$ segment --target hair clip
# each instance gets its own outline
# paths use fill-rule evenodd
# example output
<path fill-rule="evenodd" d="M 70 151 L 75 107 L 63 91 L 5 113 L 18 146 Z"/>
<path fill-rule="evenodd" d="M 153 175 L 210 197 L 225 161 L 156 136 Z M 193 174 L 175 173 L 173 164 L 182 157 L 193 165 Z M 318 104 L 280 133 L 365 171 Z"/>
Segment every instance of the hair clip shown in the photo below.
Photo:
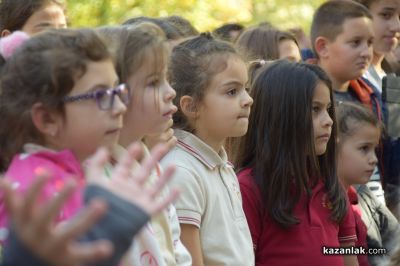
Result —
<path fill-rule="evenodd" d="M 260 65 L 262 66 L 266 64 L 266 61 L 263 59 L 262 58 L 259 62 Z"/>
<path fill-rule="evenodd" d="M 29 35 L 24 32 L 20 31 L 16 31 L 12 33 L 13 34 L 7 36 L 0 39 L 0 53 L 3 57 L 3 58 L 7 60 L 9 58 L 13 55 L 15 50 L 19 47 L 27 40 L 30 38 Z"/>

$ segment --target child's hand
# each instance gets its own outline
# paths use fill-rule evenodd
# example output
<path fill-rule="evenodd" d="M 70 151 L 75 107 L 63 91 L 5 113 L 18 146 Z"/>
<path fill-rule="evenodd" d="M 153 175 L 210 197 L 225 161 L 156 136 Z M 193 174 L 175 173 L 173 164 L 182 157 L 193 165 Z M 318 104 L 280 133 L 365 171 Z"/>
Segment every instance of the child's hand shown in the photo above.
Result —
<path fill-rule="evenodd" d="M 144 137 L 143 141 L 149 149 L 151 149 L 157 145 L 159 143 L 166 143 L 171 148 L 175 146 L 177 141 L 176 137 L 174 135 L 174 131 L 172 127 L 173 123 L 173 119 L 170 119 L 170 121 L 165 131 L 158 135 L 148 135 Z"/>
<path fill-rule="evenodd" d="M 116 165 L 110 179 L 104 176 L 104 167 L 109 157 L 105 149 L 101 149 L 88 161 L 87 173 L 86 177 L 89 184 L 92 183 L 102 187 L 117 195 L 125 200 L 138 206 L 144 210 L 150 215 L 154 215 L 158 213 L 175 200 L 179 194 L 177 190 L 173 190 L 165 197 L 157 197 L 163 190 L 175 170 L 173 166 L 167 167 L 155 184 L 151 186 L 146 186 L 147 181 L 158 161 L 167 153 L 169 149 L 167 144 L 160 144 L 153 148 L 149 157 L 143 160 L 132 174 L 132 163 L 142 157 L 142 147 L 138 142 L 129 146 L 126 153 L 124 154 Z"/>
<path fill-rule="evenodd" d="M 72 266 L 100 260 L 110 256 L 112 252 L 112 244 L 108 241 L 102 240 L 89 243 L 80 243 L 76 241 L 76 238 L 88 230 L 106 211 L 106 204 L 100 200 L 93 200 L 78 216 L 62 225 L 54 226 L 54 219 L 73 190 L 75 186 L 73 182 L 67 182 L 67 184 L 57 197 L 43 205 L 38 205 L 38 198 L 42 189 L 49 177 L 46 175 L 38 176 L 32 185 L 24 195 L 18 195 L 9 182 L 4 179 L 0 180 L 0 186 L 4 193 L 4 199 L 10 218 L 12 233 L 15 233 L 16 239 L 35 256 L 49 264 L 54 265 L 65 265 Z"/>

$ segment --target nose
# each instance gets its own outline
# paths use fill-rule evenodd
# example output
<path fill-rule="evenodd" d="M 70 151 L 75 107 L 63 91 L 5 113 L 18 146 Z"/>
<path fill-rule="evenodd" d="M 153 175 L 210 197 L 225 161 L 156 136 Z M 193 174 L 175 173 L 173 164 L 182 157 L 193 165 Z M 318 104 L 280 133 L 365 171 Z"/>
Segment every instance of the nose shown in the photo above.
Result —
<path fill-rule="evenodd" d="M 166 81 L 165 91 L 164 93 L 164 97 L 163 97 L 165 101 L 165 102 L 169 102 L 173 100 L 176 96 L 176 92 L 170 85 L 168 81 Z"/>
<path fill-rule="evenodd" d="M 245 89 L 244 91 L 245 92 L 244 95 L 243 100 L 241 102 L 241 106 L 244 107 L 251 107 L 253 103 L 253 99 L 248 93 Z"/>
<path fill-rule="evenodd" d="M 400 20 L 399 16 L 395 16 L 397 15 L 393 16 L 393 19 L 390 25 L 390 30 L 398 36 L 400 32 Z"/>
<path fill-rule="evenodd" d="M 327 110 L 326 109 L 325 114 L 322 121 L 323 122 L 323 126 L 326 127 L 332 127 L 333 123 L 333 120 Z"/>
<path fill-rule="evenodd" d="M 361 56 L 369 60 L 372 58 L 373 53 L 373 49 L 372 45 L 371 45 L 366 42 L 365 44 L 361 46 L 361 50 L 362 49 L 360 53 Z"/>
<path fill-rule="evenodd" d="M 375 166 L 378 162 L 378 161 L 375 151 L 373 151 L 370 157 L 369 162 L 370 165 L 374 165 Z"/>
<path fill-rule="evenodd" d="M 114 116 L 118 116 L 124 114 L 126 112 L 127 108 L 126 106 L 122 101 L 119 96 L 116 95 L 114 98 L 113 108 L 112 109 L 112 113 Z"/>

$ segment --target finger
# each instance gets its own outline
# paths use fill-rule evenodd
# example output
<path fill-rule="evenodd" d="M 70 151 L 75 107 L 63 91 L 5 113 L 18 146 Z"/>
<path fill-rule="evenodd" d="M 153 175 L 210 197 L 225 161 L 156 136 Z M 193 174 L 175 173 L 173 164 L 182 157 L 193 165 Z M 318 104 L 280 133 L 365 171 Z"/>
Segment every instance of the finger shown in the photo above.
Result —
<path fill-rule="evenodd" d="M 75 243 L 70 247 L 69 251 L 72 261 L 76 262 L 77 265 L 80 265 L 99 261 L 103 260 L 107 258 L 112 254 L 113 250 L 113 246 L 111 242 L 107 240 L 98 240 L 93 242 L 85 243 Z"/>
<path fill-rule="evenodd" d="M 153 201 L 149 203 L 149 206 L 140 206 L 144 209 L 152 216 L 159 214 L 162 211 L 169 205 L 173 203 L 179 196 L 180 195 L 180 191 L 177 189 L 174 188 L 170 190 L 169 194 L 165 197 L 164 197 L 159 200 Z"/>
<path fill-rule="evenodd" d="M 65 185 L 64 187 L 55 198 L 51 199 L 49 203 L 38 213 L 38 218 L 35 222 L 38 226 L 39 227 L 43 228 L 47 227 L 52 224 L 52 223 L 57 215 L 60 211 L 66 200 L 69 198 L 76 187 L 76 183 L 72 180 L 69 180 Z"/>
<path fill-rule="evenodd" d="M 101 199 L 94 199 L 90 201 L 89 205 L 84 208 L 80 213 L 71 220 L 70 220 L 65 224 L 56 229 L 56 232 L 61 242 L 69 241 L 78 237 L 82 235 L 86 232 L 102 217 L 103 217 L 107 210 L 107 205 L 105 201 Z"/>
<path fill-rule="evenodd" d="M 113 172 L 113 179 L 130 177 L 130 175 L 132 168 L 133 162 L 139 160 L 143 153 L 143 149 L 141 144 L 139 142 L 135 142 L 128 147 L 126 152 L 119 160 Z"/>
<path fill-rule="evenodd" d="M 103 148 L 99 148 L 96 152 L 88 161 L 86 178 L 89 183 L 99 183 L 103 177 L 104 169 L 106 164 L 109 159 L 109 154 L 106 148 L 102 147 Z"/>
<path fill-rule="evenodd" d="M 157 197 L 163 190 L 166 186 L 166 185 L 172 177 L 175 171 L 175 166 L 168 166 L 163 172 L 161 176 L 160 176 L 155 184 L 147 189 L 149 197 L 154 198 L 152 199 L 157 198 Z"/>
<path fill-rule="evenodd" d="M 21 214 L 21 218 L 25 220 L 29 219 L 36 208 L 36 204 L 39 196 L 44 186 L 50 178 L 50 173 L 43 169 L 44 168 L 40 168 L 36 170 L 35 170 L 38 174 L 35 180 L 27 191 L 25 195 L 25 199 L 22 200 L 21 209 L 20 208 Z"/>
<path fill-rule="evenodd" d="M 0 189 L 1 189 L 3 193 L 3 197 L 5 204 L 6 209 L 10 216 L 10 217 L 14 217 L 18 212 L 18 207 L 21 203 L 15 191 L 12 187 L 11 183 L 7 180 L 3 178 L 4 179 L 0 179 Z"/>
<path fill-rule="evenodd" d="M 152 172 L 152 171 L 158 162 L 168 151 L 168 146 L 165 144 L 158 144 L 152 150 L 150 156 L 146 157 L 144 161 L 142 162 L 141 167 L 139 167 L 135 170 L 134 175 L 135 181 L 142 185 L 147 181 L 150 176 Z"/>

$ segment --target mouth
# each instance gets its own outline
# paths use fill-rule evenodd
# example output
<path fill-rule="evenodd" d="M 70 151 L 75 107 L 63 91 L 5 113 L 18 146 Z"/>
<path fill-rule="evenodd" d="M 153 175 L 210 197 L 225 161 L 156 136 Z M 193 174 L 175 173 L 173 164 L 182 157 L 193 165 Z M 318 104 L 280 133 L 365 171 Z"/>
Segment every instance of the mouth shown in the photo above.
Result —
<path fill-rule="evenodd" d="M 369 178 L 374 172 L 373 168 L 372 170 L 367 170 L 366 173 L 368 176 Z"/>
<path fill-rule="evenodd" d="M 330 137 L 330 134 L 324 134 L 319 136 L 318 135 L 317 139 L 327 141 L 329 141 Z"/>
<path fill-rule="evenodd" d="M 176 113 L 177 109 L 177 107 L 175 106 L 172 108 L 171 108 L 161 116 L 168 118 L 172 118 L 173 114 Z"/>
<path fill-rule="evenodd" d="M 107 135 L 112 134 L 119 133 L 120 132 L 122 128 L 120 127 L 116 128 L 110 130 L 107 130 L 106 133 Z"/>

